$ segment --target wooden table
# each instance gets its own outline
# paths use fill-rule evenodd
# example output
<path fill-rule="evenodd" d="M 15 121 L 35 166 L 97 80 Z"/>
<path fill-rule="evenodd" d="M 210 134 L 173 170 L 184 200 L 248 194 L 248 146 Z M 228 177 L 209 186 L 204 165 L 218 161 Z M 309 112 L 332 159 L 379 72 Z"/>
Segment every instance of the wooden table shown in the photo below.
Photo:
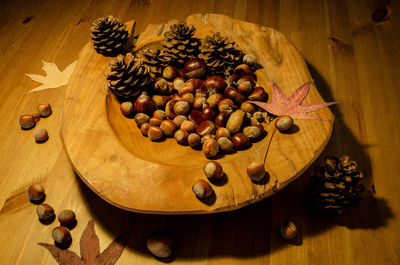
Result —
<path fill-rule="evenodd" d="M 133 231 L 126 249 L 117 264 L 160 264 L 145 249 L 145 238 L 153 229 L 166 228 L 173 232 L 180 243 L 174 264 L 398 264 L 400 260 L 399 212 L 400 198 L 398 191 L 400 128 L 399 80 L 400 72 L 399 2 L 392 1 L 391 7 L 384 1 L 274 1 L 102 1 L 33 1 L 16 0 L 2 2 L 0 10 L 0 125 L 0 226 L 0 264 L 57 264 L 48 252 L 36 243 L 41 242 L 51 243 L 51 230 L 56 224 L 45 226 L 38 222 L 34 205 L 28 202 L 26 190 L 31 183 L 43 183 L 47 191 L 47 202 L 57 210 L 68 208 L 77 212 L 78 224 L 72 231 L 73 240 L 70 250 L 79 253 L 79 238 L 89 219 L 94 219 L 102 250 L 120 233 L 129 229 Z M 137 32 L 142 32 L 148 23 L 164 23 L 174 18 L 184 19 L 191 13 L 225 13 L 235 18 L 275 28 L 288 37 L 305 57 L 317 87 L 326 101 L 340 101 L 339 105 L 332 108 L 336 118 L 332 138 L 322 156 L 348 154 L 358 162 L 366 177 L 364 184 L 368 187 L 375 183 L 376 198 L 367 190 L 363 195 L 364 199 L 360 205 L 338 216 L 324 216 L 313 214 L 306 205 L 306 197 L 311 169 L 298 180 L 271 198 L 237 211 L 204 216 L 168 216 L 136 214 L 113 207 L 98 197 L 81 182 L 72 169 L 64 152 L 59 134 L 61 110 L 66 87 L 25 94 L 38 85 L 27 77 L 25 73 L 41 73 L 41 60 L 55 62 L 61 70 L 78 58 L 78 53 L 89 40 L 89 28 L 93 19 L 111 14 L 125 21 L 133 19 L 137 20 Z M 20 131 L 18 120 L 20 114 L 33 113 L 40 102 L 51 102 L 54 112 L 52 116 L 39 122 L 40 126 L 48 129 L 50 137 L 47 143 L 38 145 L 34 142 L 31 131 Z M 287 219 L 295 221 L 301 229 L 302 246 L 290 245 L 279 237 L 279 225 Z M 388 7 L 392 14 L 383 22 L 374 22 L 371 17 L 376 9 Z"/>

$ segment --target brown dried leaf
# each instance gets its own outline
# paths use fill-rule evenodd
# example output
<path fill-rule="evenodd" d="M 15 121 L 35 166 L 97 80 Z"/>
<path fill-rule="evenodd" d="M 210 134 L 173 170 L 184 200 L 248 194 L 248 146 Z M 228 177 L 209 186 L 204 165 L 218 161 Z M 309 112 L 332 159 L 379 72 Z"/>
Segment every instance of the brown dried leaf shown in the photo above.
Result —
<path fill-rule="evenodd" d="M 80 251 L 82 259 L 85 261 L 85 264 L 95 264 L 97 256 L 100 254 L 99 238 L 98 237 L 95 233 L 94 226 L 94 221 L 90 220 L 87 225 L 87 226 L 82 234 L 80 241 Z"/>
<path fill-rule="evenodd" d="M 103 250 L 103 251 L 97 258 L 97 263 L 95 264 L 108 265 L 112 265 L 116 263 L 116 262 L 122 254 L 123 251 L 125 247 L 128 236 L 128 232 L 118 237 L 112 242 L 111 242 L 107 248 Z"/>
<path fill-rule="evenodd" d="M 37 243 L 40 245 L 46 248 L 60 265 L 84 265 L 84 262 L 80 259 L 78 255 L 71 251 L 67 250 L 62 250 L 55 246 L 51 244 L 41 243 Z"/>

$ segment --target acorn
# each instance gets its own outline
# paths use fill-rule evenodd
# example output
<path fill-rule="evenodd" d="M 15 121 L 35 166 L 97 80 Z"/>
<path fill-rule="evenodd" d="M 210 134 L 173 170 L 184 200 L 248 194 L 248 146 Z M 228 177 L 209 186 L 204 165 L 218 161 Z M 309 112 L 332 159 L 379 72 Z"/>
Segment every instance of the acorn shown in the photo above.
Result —
<path fill-rule="evenodd" d="M 184 121 L 183 121 L 180 127 L 180 129 L 184 130 L 190 133 L 193 132 L 194 132 L 195 128 L 195 124 L 191 121 L 186 120 Z"/>
<path fill-rule="evenodd" d="M 183 84 L 178 90 L 178 94 L 181 96 L 186 93 L 192 93 L 194 92 L 194 88 L 193 84 L 189 83 L 188 84 L 187 82 Z"/>
<path fill-rule="evenodd" d="M 185 81 L 183 77 L 176 77 L 173 82 L 173 86 L 176 91 L 178 91 L 181 86 L 185 83 Z"/>
<path fill-rule="evenodd" d="M 229 130 L 224 127 L 220 127 L 216 130 L 216 134 L 215 134 L 217 139 L 219 139 L 221 137 L 231 138 L 231 136 Z"/>
<path fill-rule="evenodd" d="M 188 80 L 187 79 L 186 83 L 189 83 L 193 85 L 193 88 L 196 92 L 197 94 L 197 90 L 201 90 L 200 89 L 206 93 L 206 92 L 207 91 L 203 90 L 204 84 L 205 82 L 201 79 L 196 78 L 192 78 Z"/>
<path fill-rule="evenodd" d="M 234 108 L 234 104 L 232 100 L 227 98 L 226 98 L 222 99 L 222 100 L 218 102 L 218 109 L 220 112 L 225 111 L 232 112 Z"/>
<path fill-rule="evenodd" d="M 246 119 L 245 112 L 241 110 L 237 110 L 231 114 L 226 124 L 226 128 L 230 131 L 229 132 L 233 134 L 239 132 L 245 123 L 247 118 Z"/>
<path fill-rule="evenodd" d="M 241 94 L 234 88 L 230 86 L 226 88 L 224 93 L 224 97 L 227 98 L 231 99 L 236 105 L 240 105 L 242 102 L 246 101 L 246 97 Z"/>
<path fill-rule="evenodd" d="M 230 115 L 230 112 L 228 111 L 223 111 L 219 113 L 218 113 L 214 120 L 216 126 L 219 127 L 225 127 Z"/>
<path fill-rule="evenodd" d="M 187 115 L 185 114 L 189 113 L 190 109 L 189 103 L 185 101 L 179 101 L 174 104 L 174 113 L 177 115 Z"/>
<path fill-rule="evenodd" d="M 149 123 L 150 126 L 157 126 L 159 127 L 163 120 L 160 119 L 155 117 L 151 117 L 153 118 L 150 118 Z"/>
<path fill-rule="evenodd" d="M 254 140 L 260 137 L 262 134 L 264 130 L 263 126 L 259 124 L 260 125 L 257 125 L 247 126 L 243 128 L 243 132 L 250 140 Z"/>
<path fill-rule="evenodd" d="M 245 64 L 241 64 L 237 66 L 234 70 L 234 74 L 238 76 L 250 75 L 252 74 L 252 70 L 250 69 L 249 65 Z"/>
<path fill-rule="evenodd" d="M 212 120 L 215 116 L 215 112 L 211 106 L 204 106 L 202 110 L 202 114 L 203 113 L 205 118 L 208 120 Z"/>

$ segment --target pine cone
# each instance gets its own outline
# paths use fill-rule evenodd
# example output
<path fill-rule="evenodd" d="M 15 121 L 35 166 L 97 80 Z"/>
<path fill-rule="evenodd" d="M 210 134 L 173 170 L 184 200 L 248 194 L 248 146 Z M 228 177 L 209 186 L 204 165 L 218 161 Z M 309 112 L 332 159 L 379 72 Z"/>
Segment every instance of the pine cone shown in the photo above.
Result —
<path fill-rule="evenodd" d="M 167 40 L 162 43 L 164 48 L 162 51 L 163 56 L 164 64 L 169 65 L 174 65 L 180 69 L 188 59 L 195 57 L 199 54 L 200 48 L 200 40 L 193 37 L 196 30 L 193 25 L 188 25 L 185 23 L 178 23 L 170 26 L 170 31 L 163 33 Z"/>
<path fill-rule="evenodd" d="M 220 74 L 225 75 L 230 74 L 233 70 L 240 62 L 242 54 L 240 50 L 236 48 L 236 44 L 230 38 L 226 37 L 222 37 L 220 33 L 218 32 L 211 36 L 206 36 L 201 46 L 201 53 L 199 57 L 204 59 L 210 72 L 214 74 Z"/>
<path fill-rule="evenodd" d="M 161 50 L 153 48 L 148 48 L 142 50 L 138 52 L 138 57 L 146 64 L 150 67 L 150 71 L 153 78 L 157 77 L 162 75 L 162 69 L 169 65 L 168 61 L 165 57 L 166 54 Z"/>
<path fill-rule="evenodd" d="M 152 81 L 150 74 L 150 70 L 148 66 L 144 64 L 142 60 L 135 58 L 130 52 L 125 55 L 119 54 L 110 64 L 108 69 L 105 75 L 110 89 L 112 93 L 122 100 L 130 100 L 136 97 L 148 87 Z"/>
<path fill-rule="evenodd" d="M 314 202 L 314 206 L 318 209 L 327 210 L 332 210 L 340 213 L 349 207 L 357 203 L 361 199 L 360 194 L 364 189 L 363 185 L 358 182 L 363 178 L 363 174 L 358 169 L 357 163 L 349 158 L 349 156 L 345 155 L 340 158 L 334 157 L 327 157 L 325 160 L 325 166 L 316 166 L 316 174 L 311 178 L 312 200 Z"/>
<path fill-rule="evenodd" d="M 129 33 L 126 29 L 126 26 L 117 19 L 112 16 L 108 16 L 106 17 L 100 18 L 94 21 L 91 30 L 91 38 L 94 45 L 95 50 L 99 53 L 105 55 L 113 55 L 117 54 L 122 51 L 123 47 L 127 41 Z"/>

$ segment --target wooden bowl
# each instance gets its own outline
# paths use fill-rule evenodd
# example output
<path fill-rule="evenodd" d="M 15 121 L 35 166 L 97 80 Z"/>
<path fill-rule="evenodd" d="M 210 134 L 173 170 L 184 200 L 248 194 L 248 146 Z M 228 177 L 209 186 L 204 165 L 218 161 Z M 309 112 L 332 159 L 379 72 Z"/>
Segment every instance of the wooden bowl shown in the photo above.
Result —
<path fill-rule="evenodd" d="M 119 104 L 113 95 L 108 92 L 104 74 L 112 58 L 97 54 L 89 42 L 80 53 L 78 64 L 68 84 L 63 112 L 61 133 L 66 151 L 73 167 L 82 180 L 96 193 L 111 204 L 130 211 L 163 214 L 201 214 L 234 210 L 272 195 L 277 183 L 281 189 L 302 174 L 320 154 L 330 138 L 334 118 L 328 107 L 313 114 L 326 119 L 326 121 L 295 121 L 298 131 L 291 134 L 275 133 L 269 149 L 267 159 L 271 177 L 258 184 L 253 183 L 246 174 L 246 168 L 252 161 L 263 161 L 267 146 L 267 137 L 253 144 L 249 149 L 220 157 L 218 161 L 222 166 L 227 177 L 225 185 L 212 185 L 215 192 L 214 196 L 206 201 L 201 201 L 195 197 L 191 189 L 193 182 L 198 179 L 206 179 L 202 169 L 207 160 L 202 152 L 186 146 L 178 145 L 174 139 L 167 139 L 161 142 L 152 142 L 141 134 L 133 119 L 127 119 L 120 113 Z M 187 22 L 194 25 L 197 30 L 195 36 L 201 39 L 218 31 L 224 36 L 230 36 L 244 52 L 254 54 L 263 68 L 256 71 L 259 84 L 271 92 L 272 80 L 279 84 L 286 95 L 290 95 L 297 87 L 311 80 L 304 59 L 287 39 L 280 33 L 272 29 L 217 14 L 196 14 L 188 17 Z M 139 38 L 135 50 L 161 43 L 163 39 L 163 33 L 169 30 L 169 26 L 178 21 L 171 21 L 164 25 L 149 25 Z M 312 84 L 309 94 L 303 103 L 307 104 L 324 101 Z"/>

